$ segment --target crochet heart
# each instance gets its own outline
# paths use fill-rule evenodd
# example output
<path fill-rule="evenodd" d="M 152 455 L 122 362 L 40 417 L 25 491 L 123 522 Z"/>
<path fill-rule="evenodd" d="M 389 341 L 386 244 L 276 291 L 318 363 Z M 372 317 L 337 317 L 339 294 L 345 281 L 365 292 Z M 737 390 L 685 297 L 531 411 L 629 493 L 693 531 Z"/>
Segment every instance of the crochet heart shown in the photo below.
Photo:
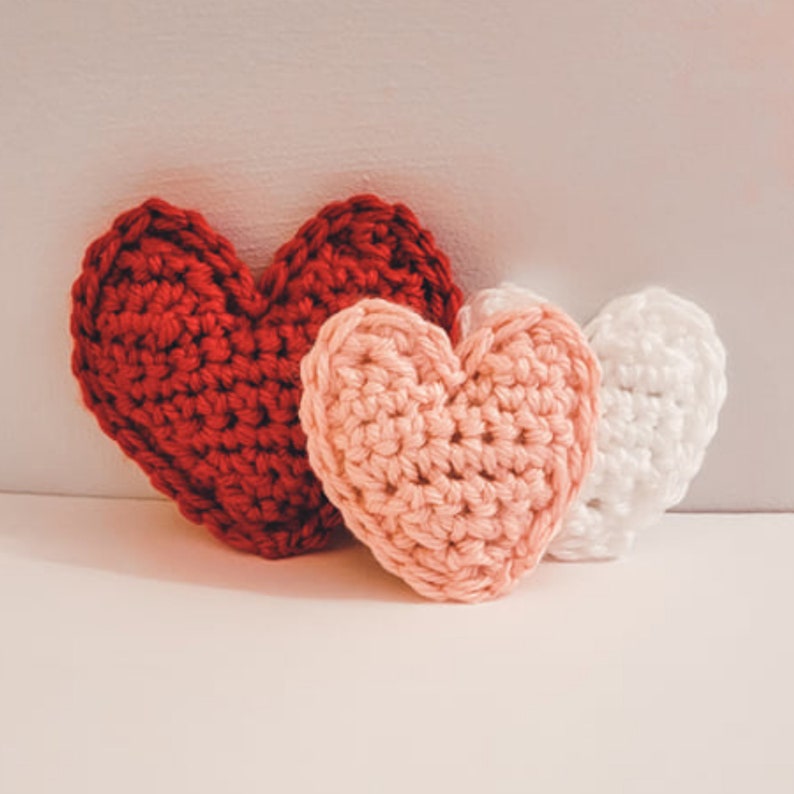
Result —
<path fill-rule="evenodd" d="M 227 240 L 212 230 L 201 215 L 153 199 L 117 218 L 111 230 L 90 245 L 73 290 L 72 334 L 74 339 L 73 366 L 87 404 L 105 431 L 143 468 L 156 488 L 174 498 L 187 518 L 207 525 L 216 536 L 239 549 L 274 559 L 322 547 L 341 520 L 308 465 L 298 413 L 300 394 L 299 364 L 326 318 L 366 296 L 381 296 L 409 306 L 452 333 L 461 298 L 446 258 L 406 206 L 386 204 L 374 196 L 360 196 L 327 206 L 280 249 L 258 283 Z"/>
<path fill-rule="evenodd" d="M 562 312 L 548 304 L 493 316 L 454 349 L 445 333 L 408 309 L 379 300 L 365 300 L 327 320 L 300 368 L 304 389 L 300 410 L 310 460 L 330 500 L 339 507 L 350 530 L 370 548 L 381 564 L 427 598 L 473 602 L 502 595 L 539 561 L 591 465 L 597 412 L 598 365 L 578 327 Z"/>
<path fill-rule="evenodd" d="M 702 464 L 706 449 L 716 431 L 719 412 L 726 396 L 725 352 L 710 318 L 700 307 L 663 289 L 653 288 L 612 300 L 584 330 L 601 366 L 600 414 L 595 464 L 561 529 L 549 547 L 549 555 L 562 560 L 606 559 L 621 556 L 630 550 L 637 532 L 657 521 L 665 511 L 681 501 Z M 508 285 L 482 293 L 461 311 L 461 327 L 497 313 L 533 304 L 539 299 L 530 292 Z"/>

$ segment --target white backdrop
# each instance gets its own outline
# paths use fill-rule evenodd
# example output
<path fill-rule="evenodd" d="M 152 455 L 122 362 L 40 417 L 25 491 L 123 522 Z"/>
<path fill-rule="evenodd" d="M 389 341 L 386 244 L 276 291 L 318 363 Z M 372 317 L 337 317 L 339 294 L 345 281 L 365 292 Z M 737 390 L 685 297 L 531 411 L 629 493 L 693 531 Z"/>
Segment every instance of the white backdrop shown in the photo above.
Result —
<path fill-rule="evenodd" d="M 326 201 L 365 190 L 408 202 L 447 250 L 466 289 L 492 285 L 506 276 L 549 296 L 584 321 L 615 294 L 659 282 L 700 303 L 713 314 L 730 355 L 730 391 L 719 434 L 685 505 L 697 509 L 794 509 L 794 313 L 794 6 L 790 1 L 580 0 L 448 2 L 181 0 L 174 2 L 3 2 L 0 53 L 0 255 L 4 282 L 0 297 L 0 434 L 0 490 L 141 496 L 152 493 L 143 475 L 103 435 L 82 406 L 68 368 L 68 292 L 87 242 L 105 230 L 115 214 L 153 194 L 201 210 L 255 268 L 266 265 L 275 248 Z"/>

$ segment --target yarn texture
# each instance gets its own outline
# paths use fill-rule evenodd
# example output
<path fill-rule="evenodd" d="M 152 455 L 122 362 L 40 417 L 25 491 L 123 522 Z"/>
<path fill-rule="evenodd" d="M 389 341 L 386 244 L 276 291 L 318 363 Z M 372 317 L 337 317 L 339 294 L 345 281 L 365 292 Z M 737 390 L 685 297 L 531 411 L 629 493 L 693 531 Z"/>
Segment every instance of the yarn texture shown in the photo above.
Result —
<path fill-rule="evenodd" d="M 300 411 L 310 460 L 330 500 L 340 508 L 347 525 L 387 570 L 401 577 L 416 591 L 429 599 L 474 602 L 503 595 L 539 561 L 590 468 L 595 442 L 599 372 L 597 362 L 579 329 L 563 312 L 547 304 L 495 314 L 454 349 L 446 333 L 407 308 L 369 298 L 329 318 L 320 330 L 317 341 L 300 366 L 304 389 Z"/>
<path fill-rule="evenodd" d="M 237 549 L 275 559 L 323 547 L 341 519 L 309 467 L 297 411 L 301 393 L 299 365 L 325 319 L 366 296 L 379 296 L 406 305 L 453 334 L 461 296 L 452 279 L 448 260 L 406 206 L 388 204 L 374 196 L 358 196 L 327 206 L 279 250 L 257 284 L 250 270 L 239 260 L 231 243 L 213 230 L 201 215 L 154 198 L 120 216 L 109 231 L 88 247 L 73 293 L 71 327 L 74 343 L 72 364 L 86 403 L 102 427 L 149 476 L 154 486 L 176 500 L 182 512 Z"/>
<path fill-rule="evenodd" d="M 725 352 L 709 316 L 699 306 L 659 287 L 613 299 L 584 330 L 601 366 L 600 414 L 595 464 L 557 536 L 549 546 L 549 555 L 562 560 L 610 559 L 624 555 L 631 549 L 636 533 L 659 520 L 662 514 L 682 500 L 691 481 L 701 468 L 707 447 L 716 432 L 719 413 L 726 397 Z M 539 299 L 532 293 L 510 285 L 482 293 L 461 310 L 461 326 L 464 333 L 493 314 L 535 304 Z"/>

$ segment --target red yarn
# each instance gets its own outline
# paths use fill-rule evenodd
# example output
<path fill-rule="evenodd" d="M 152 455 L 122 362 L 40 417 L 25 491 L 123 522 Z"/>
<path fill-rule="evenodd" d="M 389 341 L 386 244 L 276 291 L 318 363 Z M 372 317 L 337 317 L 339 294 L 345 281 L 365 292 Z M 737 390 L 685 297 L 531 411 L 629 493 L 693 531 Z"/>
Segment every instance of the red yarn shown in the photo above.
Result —
<path fill-rule="evenodd" d="M 297 410 L 301 396 L 300 363 L 327 317 L 365 297 L 380 297 L 409 306 L 452 333 L 462 297 L 451 276 L 448 260 L 407 207 L 367 195 L 328 205 L 279 250 L 257 286 L 249 269 L 237 258 L 232 244 L 212 230 L 201 215 L 154 198 L 117 218 L 112 229 L 87 248 L 81 274 L 74 285 L 71 324 L 74 346 L 72 365 L 87 404 L 103 428 L 148 474 L 154 486 L 175 499 L 187 518 L 206 525 L 218 538 L 239 549 L 274 559 L 321 548 L 341 520 L 309 466 Z"/>

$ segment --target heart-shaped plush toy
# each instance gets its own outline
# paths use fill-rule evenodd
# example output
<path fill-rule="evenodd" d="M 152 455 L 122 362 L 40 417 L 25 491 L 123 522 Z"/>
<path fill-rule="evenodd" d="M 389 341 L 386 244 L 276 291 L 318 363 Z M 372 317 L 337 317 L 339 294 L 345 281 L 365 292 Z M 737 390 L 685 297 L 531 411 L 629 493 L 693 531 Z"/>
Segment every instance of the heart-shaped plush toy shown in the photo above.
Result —
<path fill-rule="evenodd" d="M 380 296 L 408 306 L 452 333 L 461 298 L 451 276 L 448 261 L 406 206 L 388 204 L 373 196 L 360 196 L 327 206 L 280 249 L 258 283 L 227 240 L 212 230 L 200 215 L 153 199 L 117 218 L 110 231 L 90 245 L 74 288 L 71 328 L 74 339 L 73 370 L 81 384 L 84 398 L 104 429 L 146 471 L 156 488 L 174 498 L 187 518 L 207 525 L 215 535 L 238 549 L 276 558 L 320 548 L 341 520 L 307 464 L 304 435 L 298 422 L 299 364 L 326 318 L 366 296 Z"/>
<path fill-rule="evenodd" d="M 680 502 L 701 466 L 707 446 L 716 432 L 718 416 L 726 395 L 725 352 L 709 316 L 695 304 L 660 288 L 652 288 L 612 300 L 584 330 L 602 368 L 600 413 L 595 464 L 560 531 L 549 547 L 549 555 L 562 560 L 608 559 L 621 556 L 631 548 L 636 532 L 657 521 L 665 511 Z M 480 293 L 460 311 L 461 330 L 492 315 L 532 305 L 539 300 L 533 293 L 510 285 Z"/>
<path fill-rule="evenodd" d="M 473 602 L 502 595 L 541 558 L 591 465 L 595 438 L 599 374 L 597 362 L 577 326 L 559 310 L 547 304 L 492 316 L 454 349 L 445 333 L 406 308 L 380 300 L 364 300 L 327 320 L 300 368 L 304 389 L 300 412 L 310 460 L 330 500 L 340 508 L 347 525 L 372 551 L 381 564 L 427 598 Z"/>

